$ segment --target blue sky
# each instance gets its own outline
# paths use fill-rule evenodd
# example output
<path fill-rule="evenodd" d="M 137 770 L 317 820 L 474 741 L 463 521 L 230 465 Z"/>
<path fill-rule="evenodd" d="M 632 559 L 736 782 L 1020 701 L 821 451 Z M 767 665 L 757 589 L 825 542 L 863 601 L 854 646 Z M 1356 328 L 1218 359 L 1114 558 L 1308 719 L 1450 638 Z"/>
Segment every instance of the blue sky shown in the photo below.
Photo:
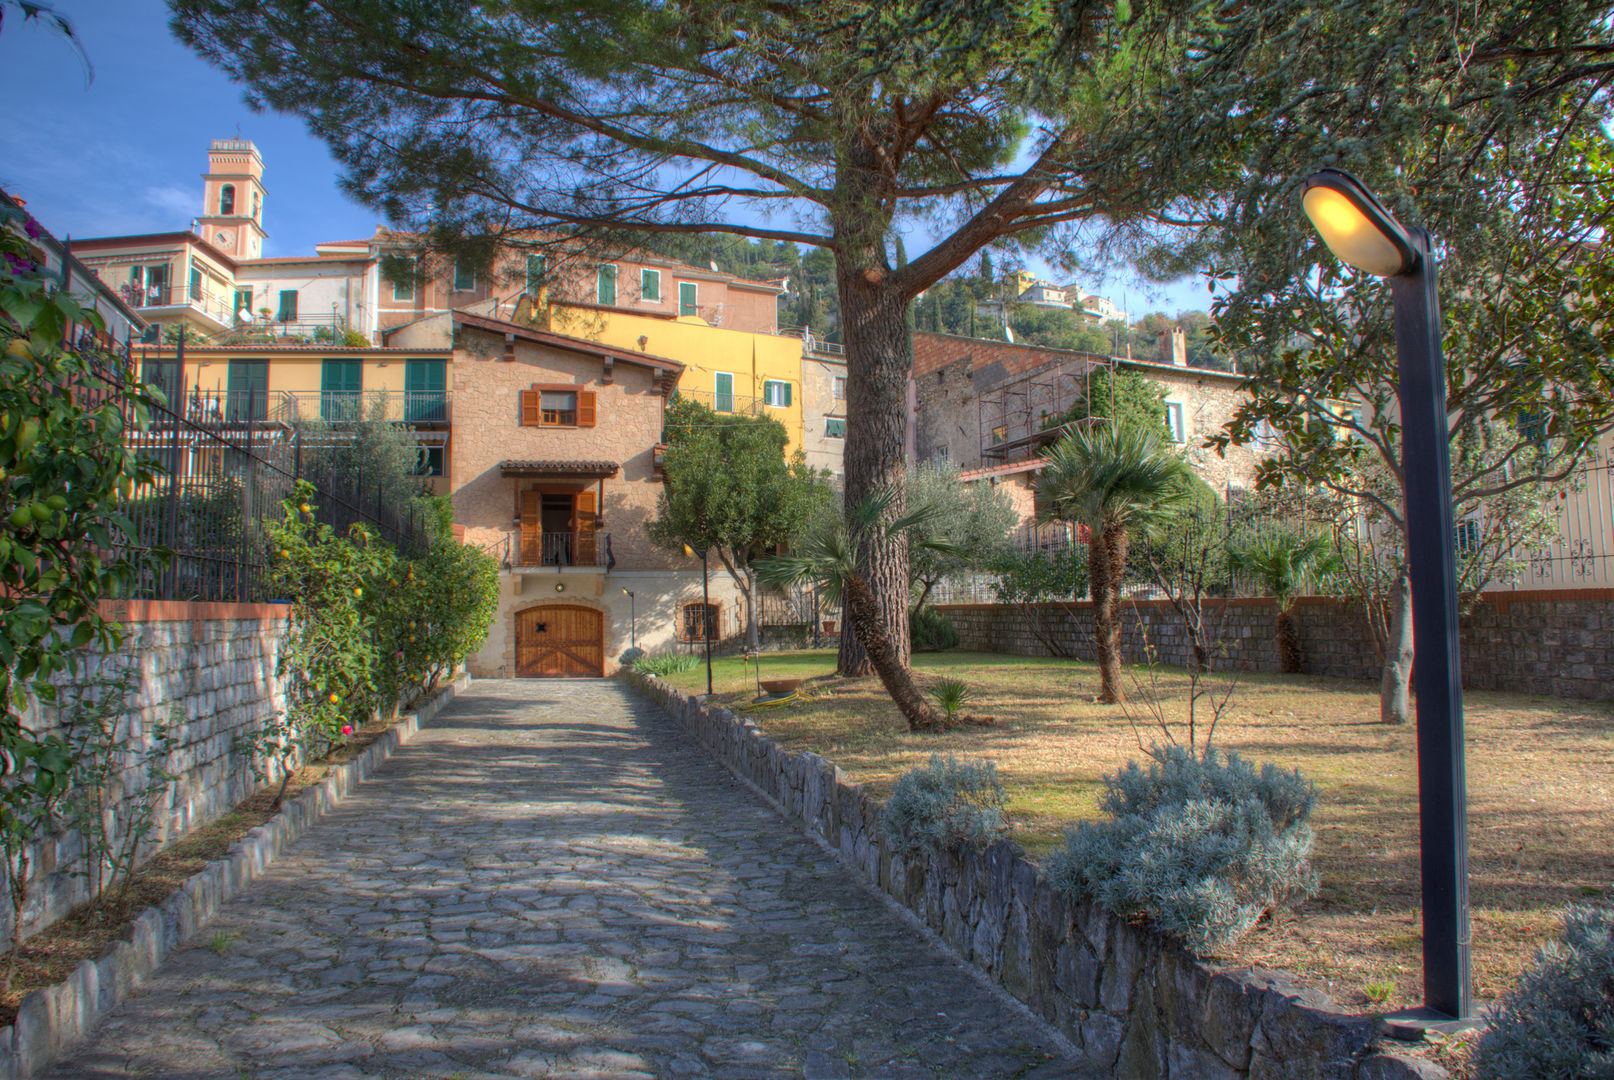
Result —
<path fill-rule="evenodd" d="M 72 46 L 32 21 L 24 25 L 16 8 L 8 5 L 0 42 L 0 65 L 15 96 L 0 116 L 0 186 L 26 200 L 35 217 L 55 235 L 100 236 L 185 229 L 201 211 L 202 179 L 209 141 L 238 134 L 255 142 L 264 158 L 266 255 L 309 254 L 316 242 L 369 236 L 380 219 L 374 212 L 343 197 L 337 186 L 338 167 L 297 118 L 252 112 L 242 101 L 241 89 L 174 40 L 168 33 L 166 6 L 159 0 L 54 0 L 58 11 L 70 17 L 87 48 L 95 71 L 91 84 Z M 1207 307 L 1209 296 L 1202 281 L 1159 287 L 1115 275 L 1102 282 L 1081 282 L 1140 316 L 1148 311 Z"/>

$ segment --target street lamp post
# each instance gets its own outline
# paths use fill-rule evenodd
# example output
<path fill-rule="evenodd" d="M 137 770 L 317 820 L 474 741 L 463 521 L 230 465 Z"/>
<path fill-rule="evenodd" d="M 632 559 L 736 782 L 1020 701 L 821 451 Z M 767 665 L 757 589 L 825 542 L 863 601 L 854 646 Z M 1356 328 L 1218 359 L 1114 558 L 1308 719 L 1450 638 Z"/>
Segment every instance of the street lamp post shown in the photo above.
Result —
<path fill-rule="evenodd" d="M 711 696 L 713 691 L 712 658 L 711 654 L 712 640 L 712 615 L 709 595 L 708 548 L 697 549 L 702 561 L 703 581 L 703 609 L 702 614 L 703 634 L 707 675 L 707 695 Z"/>
<path fill-rule="evenodd" d="M 1392 293 L 1398 367 L 1407 544 L 1413 613 L 1419 783 L 1425 1008 L 1403 1018 L 1414 1028 L 1469 1021 L 1471 1013 L 1470 944 L 1466 826 L 1466 796 L 1453 513 L 1450 482 L 1448 416 L 1437 288 L 1438 264 L 1428 232 L 1402 225 L 1352 174 L 1326 168 L 1307 179 L 1302 193 L 1304 210 L 1334 254 L 1354 268 L 1389 279 Z"/>
<path fill-rule="evenodd" d="M 636 597 L 634 591 L 628 589 L 623 586 L 622 593 L 630 598 L 630 648 L 636 649 Z"/>

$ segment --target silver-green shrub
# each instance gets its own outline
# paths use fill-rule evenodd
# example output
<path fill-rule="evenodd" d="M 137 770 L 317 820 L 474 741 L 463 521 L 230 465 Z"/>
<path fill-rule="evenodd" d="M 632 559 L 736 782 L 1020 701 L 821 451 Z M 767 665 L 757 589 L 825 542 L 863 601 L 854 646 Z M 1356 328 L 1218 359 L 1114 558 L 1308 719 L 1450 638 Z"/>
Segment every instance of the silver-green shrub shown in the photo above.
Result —
<path fill-rule="evenodd" d="M 1101 808 L 1112 816 L 1106 822 L 1083 822 L 1067 832 L 1064 846 L 1050 858 L 1048 868 L 1053 885 L 1073 896 L 1095 899 L 1119 915 L 1145 918 L 1153 927 L 1201 955 L 1218 955 L 1250 931 L 1265 913 L 1315 893 L 1318 879 L 1308 863 L 1314 835 L 1308 820 L 1315 803 L 1314 787 L 1299 774 L 1264 763 L 1259 773 L 1234 753 L 1221 757 L 1213 747 L 1199 757 L 1181 747 L 1151 747 L 1147 771 L 1135 761 L 1107 780 Z"/>
<path fill-rule="evenodd" d="M 1489 1029 L 1481 1038 L 1476 1052 L 1475 1069 L 1476 1080 L 1524 1080 L 1543 1077 L 1614 1078 L 1614 908 L 1576 905 L 1566 911 L 1562 939 L 1542 946 L 1516 986 L 1498 1001 Z"/>
<path fill-rule="evenodd" d="M 967 845 L 985 846 L 1006 829 L 1005 792 L 990 760 L 959 760 L 951 755 L 932 755 L 928 764 L 903 773 L 883 809 L 880 828 L 894 849 L 907 855 L 926 851 L 956 850 Z"/>
<path fill-rule="evenodd" d="M 637 672 L 662 678 L 694 668 L 699 662 L 695 654 L 671 652 L 654 656 L 644 656 L 634 661 L 633 666 Z"/>

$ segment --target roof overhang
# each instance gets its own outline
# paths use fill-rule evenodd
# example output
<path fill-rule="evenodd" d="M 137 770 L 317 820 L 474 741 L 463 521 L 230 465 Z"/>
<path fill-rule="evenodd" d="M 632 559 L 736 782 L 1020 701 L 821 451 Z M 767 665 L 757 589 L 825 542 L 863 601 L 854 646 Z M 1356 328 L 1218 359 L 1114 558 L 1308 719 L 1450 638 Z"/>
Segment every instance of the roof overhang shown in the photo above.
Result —
<path fill-rule="evenodd" d="M 619 463 L 608 461 L 578 460 L 506 460 L 499 463 L 500 476 L 504 477 L 529 478 L 541 478 L 563 480 L 599 480 L 614 477 L 620 470 Z"/>

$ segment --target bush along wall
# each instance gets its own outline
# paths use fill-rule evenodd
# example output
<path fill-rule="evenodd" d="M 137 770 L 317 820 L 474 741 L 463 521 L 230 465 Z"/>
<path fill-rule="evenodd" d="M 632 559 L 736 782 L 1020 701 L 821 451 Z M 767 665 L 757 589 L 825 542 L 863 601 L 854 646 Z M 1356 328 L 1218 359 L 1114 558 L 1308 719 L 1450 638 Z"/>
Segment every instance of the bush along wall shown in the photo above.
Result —
<path fill-rule="evenodd" d="M 283 519 L 268 529 L 272 589 L 291 601 L 291 626 L 282 646 L 278 671 L 286 683 L 286 709 L 241 740 L 263 775 L 280 774 L 282 795 L 296 763 L 328 753 L 373 719 L 394 717 L 400 707 L 426 694 L 481 643 L 497 610 L 498 569 L 490 555 L 454 540 L 447 500 L 437 500 L 427 554 L 408 560 L 361 524 L 342 535 L 315 520 L 313 486 L 302 480 L 283 503 Z"/>
<path fill-rule="evenodd" d="M 904 843 L 908 829 L 892 828 L 900 842 L 888 840 L 883 806 L 818 754 L 790 754 L 762 734 L 753 721 L 718 706 L 707 707 L 643 672 L 625 672 L 620 676 L 664 708 L 721 763 L 838 852 L 847 866 L 911 910 L 963 957 L 1063 1033 L 1080 1052 L 1080 1065 L 1120 1080 L 1268 1080 L 1285 1077 L 1331 1080 L 1434 1080 L 1448 1075 L 1431 1064 L 1399 1056 L 1381 1046 L 1370 1017 L 1342 1013 L 1327 999 L 1279 973 L 1255 969 L 1217 970 L 1160 936 L 1114 915 L 1095 902 L 1071 900 L 1011 843 L 1002 839 L 981 848 L 971 843 Z M 984 777 L 973 788 L 991 787 Z"/>

